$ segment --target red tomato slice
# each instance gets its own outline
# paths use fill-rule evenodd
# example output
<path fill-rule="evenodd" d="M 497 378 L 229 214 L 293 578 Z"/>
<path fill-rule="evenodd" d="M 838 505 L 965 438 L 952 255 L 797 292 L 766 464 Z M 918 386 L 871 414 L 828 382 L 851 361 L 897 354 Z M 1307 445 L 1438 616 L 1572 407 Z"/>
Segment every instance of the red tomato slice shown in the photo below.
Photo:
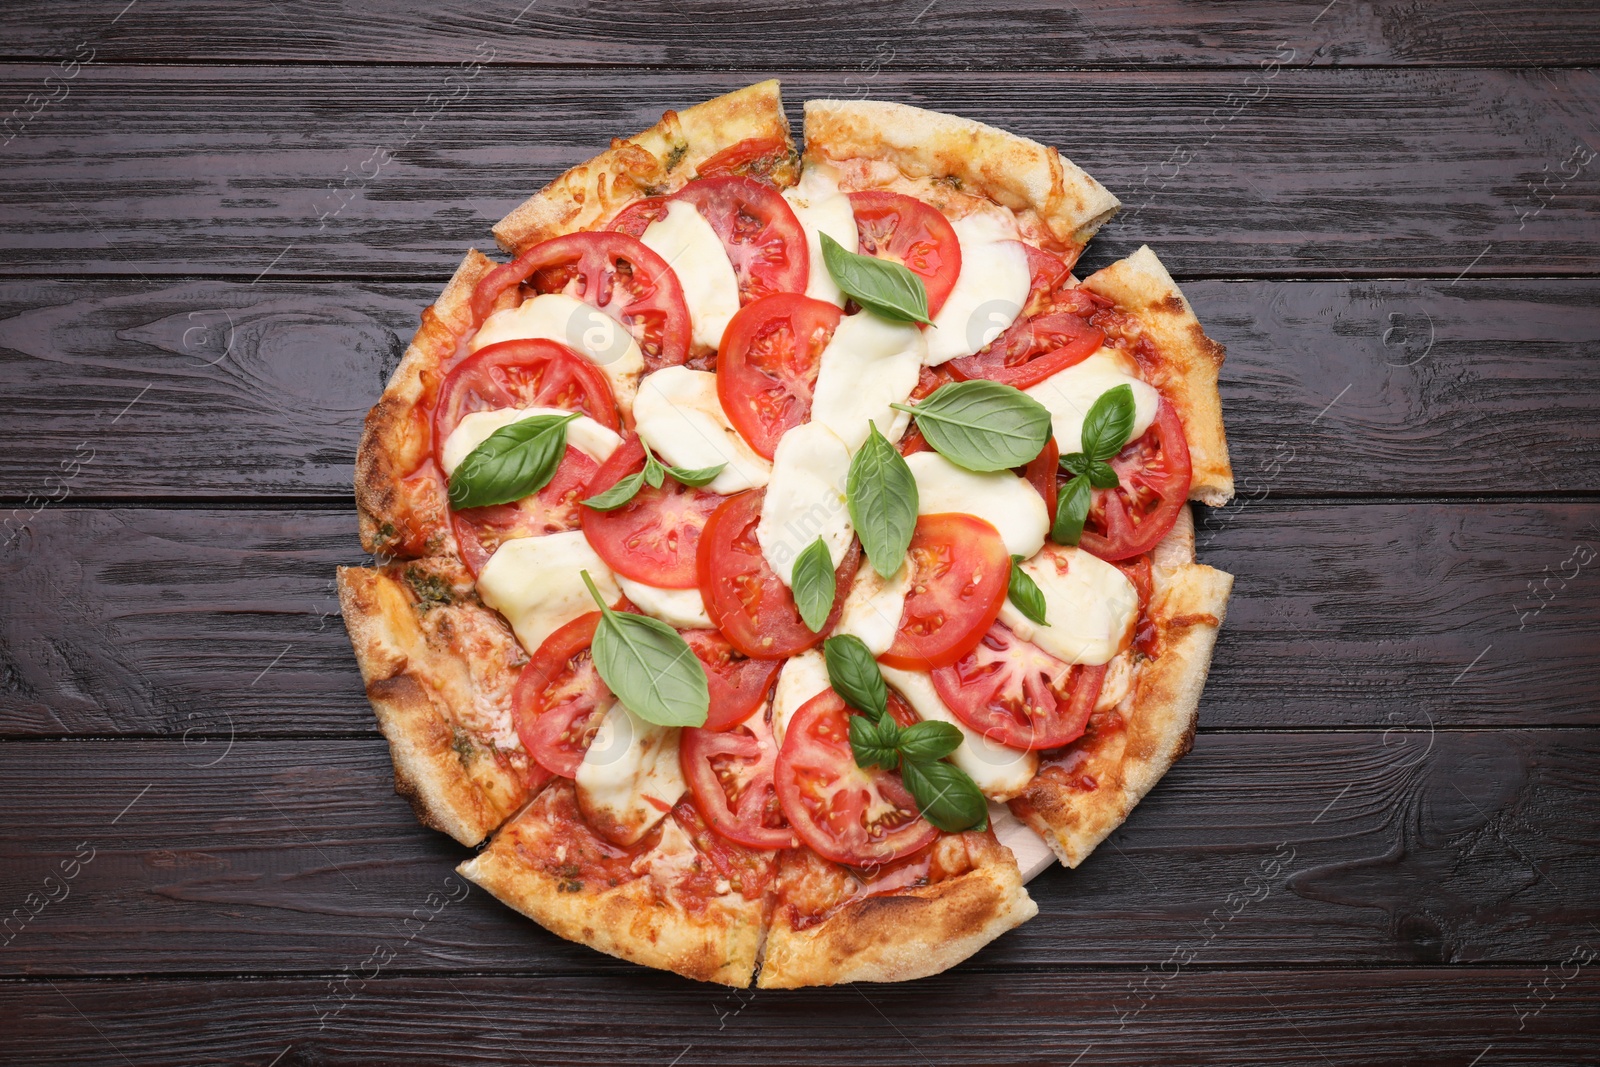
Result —
<path fill-rule="evenodd" d="M 783 140 L 772 138 L 748 138 L 725 148 L 703 161 L 695 170 L 701 178 L 737 175 L 762 178 L 791 158 L 790 148 Z"/>
<path fill-rule="evenodd" d="M 475 577 L 500 545 L 509 540 L 577 529 L 581 522 L 579 501 L 589 495 L 588 489 L 599 468 L 593 458 L 569 445 L 553 479 L 537 493 L 516 502 L 451 512 L 452 524 L 462 559 Z"/>
<path fill-rule="evenodd" d="M 757 453 L 771 460 L 780 436 L 808 419 L 821 356 L 842 316 L 840 307 L 793 293 L 778 293 L 747 304 L 730 320 L 722 339 L 717 362 L 718 395 L 730 421 Z"/>
<path fill-rule="evenodd" d="M 698 584 L 697 552 L 706 522 L 726 498 L 702 489 L 686 487 L 668 477 L 659 489 L 645 484 L 627 504 L 608 513 L 581 507 L 581 525 L 593 549 L 614 571 L 628 578 L 661 588 L 678 589 L 694 588 Z M 580 498 L 593 497 L 644 467 L 645 453 L 638 437 L 630 433 L 602 467 L 595 472 Z"/>
<path fill-rule="evenodd" d="M 769 712 L 720 732 L 702 728 L 684 728 L 680 740 L 680 761 L 697 809 L 716 832 L 736 843 L 759 849 L 793 848 L 799 843 L 784 819 L 774 779 L 778 748 L 773 736 Z"/>
<path fill-rule="evenodd" d="M 1150 551 L 1172 527 L 1188 496 L 1192 475 L 1189 452 L 1180 418 L 1172 405 L 1162 398 L 1155 421 L 1142 437 L 1126 446 L 1110 463 L 1120 478 L 1118 488 L 1094 491 L 1079 547 L 1111 562 Z"/>
<path fill-rule="evenodd" d="M 668 198 L 664 196 L 643 198 L 629 205 L 616 215 L 607 229 L 625 233 L 636 238 L 640 238 L 650 224 L 661 218 L 666 214 Z"/>
<path fill-rule="evenodd" d="M 878 658 L 887 665 L 904 669 L 925 670 L 950 664 L 973 648 L 995 621 L 1007 591 L 1010 561 L 1004 542 L 992 525 L 970 514 L 951 513 L 919 516 L 909 550 L 909 562 L 914 570 L 899 629 L 892 647 Z"/>
<path fill-rule="evenodd" d="M 804 293 L 809 277 L 809 255 L 806 234 L 790 206 L 774 187 L 748 177 L 730 175 L 693 181 L 672 197 L 693 204 L 705 217 L 724 244 L 738 280 L 742 305 L 776 292 Z"/>
<path fill-rule="evenodd" d="M 702 534 L 699 551 L 699 585 L 710 618 L 738 650 L 754 658 L 782 659 L 819 644 L 836 623 L 860 560 L 860 544 L 855 542 L 838 569 L 834 607 L 820 633 L 812 633 L 801 618 L 791 592 L 766 562 L 756 536 L 765 490 L 750 490 L 727 499 L 711 518 Z"/>
<path fill-rule="evenodd" d="M 573 778 L 612 698 L 591 659 L 590 648 L 601 614 L 593 611 L 557 629 L 543 642 L 520 674 L 513 696 L 513 722 L 525 748 L 539 765 L 560 777 Z"/>
<path fill-rule="evenodd" d="M 1038 491 L 1045 502 L 1049 519 L 1053 524 L 1058 503 L 1059 450 L 1053 436 L 1038 456 L 1024 468 L 1023 477 Z"/>
<path fill-rule="evenodd" d="M 730 729 L 750 718 L 753 712 L 765 701 L 782 666 L 782 661 L 748 658 L 738 651 L 716 630 L 681 631 L 684 639 L 705 668 L 710 692 L 710 705 L 704 729 L 712 732 Z"/>
<path fill-rule="evenodd" d="M 848 709 L 841 698 L 829 689 L 803 705 L 788 725 L 777 760 L 776 782 L 783 813 L 800 840 L 826 859 L 857 868 L 885 864 L 933 843 L 939 831 L 925 820 L 897 774 L 878 767 L 863 769 L 856 764 L 848 739 Z M 899 701 L 891 695 L 891 705 Z"/>
<path fill-rule="evenodd" d="M 929 318 L 935 316 L 944 304 L 960 273 L 961 257 L 959 242 L 951 224 L 937 209 L 911 196 L 880 190 L 849 193 L 857 224 L 860 253 L 900 262 L 923 280 L 927 293 Z"/>
<path fill-rule="evenodd" d="M 998 620 L 972 650 L 952 664 L 932 671 L 932 680 L 942 700 L 961 721 L 991 740 L 1017 749 L 1055 749 L 1082 736 L 1100 691 L 1107 667 L 1070 665 L 1051 656 L 1033 644 L 1018 637 Z"/>
<path fill-rule="evenodd" d="M 686 362 L 691 336 L 690 319 L 679 281 L 665 261 L 633 237 L 615 231 L 577 232 L 542 242 L 515 259 L 492 270 L 478 284 L 471 299 L 474 325 L 481 325 L 502 293 L 525 283 L 541 293 L 561 292 L 586 302 L 621 322 L 634 336 L 644 355 L 648 371 Z"/>
<path fill-rule="evenodd" d="M 1085 359 L 1103 345 L 1104 333 L 1076 315 L 1068 313 L 1049 313 L 1029 319 L 1017 319 L 1001 336 L 980 352 L 949 361 L 952 372 L 960 380 L 986 379 L 1022 389 L 1026 389 Z"/>

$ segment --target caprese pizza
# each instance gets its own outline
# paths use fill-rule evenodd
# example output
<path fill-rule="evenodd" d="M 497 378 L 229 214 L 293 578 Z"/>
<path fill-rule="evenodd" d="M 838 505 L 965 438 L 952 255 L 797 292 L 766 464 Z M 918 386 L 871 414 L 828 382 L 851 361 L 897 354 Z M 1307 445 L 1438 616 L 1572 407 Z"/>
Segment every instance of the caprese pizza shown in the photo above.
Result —
<path fill-rule="evenodd" d="M 424 823 L 481 849 L 460 872 L 555 933 L 623 958 L 709 982 L 772 987 L 910 979 L 947 969 L 1038 911 L 1023 883 L 1050 863 L 1080 864 L 1186 750 L 1232 578 L 1195 562 L 1190 499 L 1220 506 L 1233 492 L 1216 379 L 1223 353 L 1148 247 L 1081 280 L 1073 265 L 1119 201 L 1054 149 L 969 120 L 886 102 L 818 100 L 805 104 L 803 156 L 796 151 L 775 81 L 679 111 L 561 176 L 494 227 L 506 262 L 468 252 L 367 419 L 355 477 L 363 544 L 379 562 L 339 571 L 343 613 L 403 793 Z"/>

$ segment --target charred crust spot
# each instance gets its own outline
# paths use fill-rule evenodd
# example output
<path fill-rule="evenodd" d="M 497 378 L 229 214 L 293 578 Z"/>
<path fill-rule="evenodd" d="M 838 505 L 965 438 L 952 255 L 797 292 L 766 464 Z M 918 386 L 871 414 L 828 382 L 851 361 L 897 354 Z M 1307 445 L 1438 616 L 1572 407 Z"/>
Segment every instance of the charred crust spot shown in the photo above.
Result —
<path fill-rule="evenodd" d="M 1177 292 L 1170 292 L 1154 303 L 1153 310 L 1177 315 L 1184 314 L 1187 310 L 1187 306 L 1183 298 Z"/>

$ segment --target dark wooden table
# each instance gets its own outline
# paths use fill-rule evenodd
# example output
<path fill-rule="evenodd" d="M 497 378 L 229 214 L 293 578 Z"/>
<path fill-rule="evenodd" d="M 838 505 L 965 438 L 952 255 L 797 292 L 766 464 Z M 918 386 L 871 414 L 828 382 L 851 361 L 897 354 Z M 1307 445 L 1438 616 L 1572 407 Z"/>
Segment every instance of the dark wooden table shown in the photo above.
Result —
<path fill-rule="evenodd" d="M 416 1062 L 1263 1064 L 1578 1064 L 1600 1059 L 1600 789 L 1600 77 L 1600 8 L 1590 1 L 1070 3 L 815 0 L 757 13 L 729 0 L 613 6 L 552 1 L 188 3 L 62 0 L 0 9 L 0 433 L 4 610 L 0 625 L 0 1056 L 6 1063 L 278 1065 Z M 1239 576 L 1192 752 L 1088 863 L 1034 881 L 1040 916 L 947 974 L 907 985 L 793 992 L 729 992 L 642 970 L 560 941 L 450 877 L 466 850 L 417 825 L 392 783 L 332 595 L 334 565 L 360 561 L 349 481 L 361 419 L 460 253 L 533 188 L 661 112 L 777 73 L 794 112 L 809 95 L 873 96 L 958 112 L 1061 146 L 1127 203 L 1086 257 L 1093 268 L 1151 242 L 1229 352 L 1222 384 L 1240 499 L 1203 517 L 1202 558 Z"/>

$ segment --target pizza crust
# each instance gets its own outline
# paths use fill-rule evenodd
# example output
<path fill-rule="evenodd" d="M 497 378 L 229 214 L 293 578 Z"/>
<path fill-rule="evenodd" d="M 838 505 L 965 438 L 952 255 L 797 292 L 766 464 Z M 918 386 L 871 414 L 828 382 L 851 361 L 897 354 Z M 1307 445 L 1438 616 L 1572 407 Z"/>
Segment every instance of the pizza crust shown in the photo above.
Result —
<path fill-rule="evenodd" d="M 748 139 L 780 139 L 794 154 L 788 118 L 783 108 L 778 80 L 767 80 L 677 112 L 668 110 L 656 125 L 631 138 L 613 140 L 612 147 L 595 158 L 569 169 L 501 220 L 492 231 L 501 247 L 515 255 L 547 239 L 579 231 L 597 229 L 625 205 L 643 196 L 671 194 L 695 175 L 698 166 L 716 153 Z M 778 168 L 771 176 L 781 186 L 792 185 L 799 175 L 792 161 Z"/>
<path fill-rule="evenodd" d="M 1154 346 L 1158 358 L 1150 381 L 1177 407 L 1189 448 L 1192 470 L 1190 498 L 1217 507 L 1232 499 L 1234 486 L 1221 409 L 1218 376 L 1226 352 L 1222 345 L 1206 336 L 1190 305 L 1150 247 L 1142 245 L 1136 252 L 1084 279 L 1083 287 L 1115 301 L 1119 308 L 1133 317 Z"/>

